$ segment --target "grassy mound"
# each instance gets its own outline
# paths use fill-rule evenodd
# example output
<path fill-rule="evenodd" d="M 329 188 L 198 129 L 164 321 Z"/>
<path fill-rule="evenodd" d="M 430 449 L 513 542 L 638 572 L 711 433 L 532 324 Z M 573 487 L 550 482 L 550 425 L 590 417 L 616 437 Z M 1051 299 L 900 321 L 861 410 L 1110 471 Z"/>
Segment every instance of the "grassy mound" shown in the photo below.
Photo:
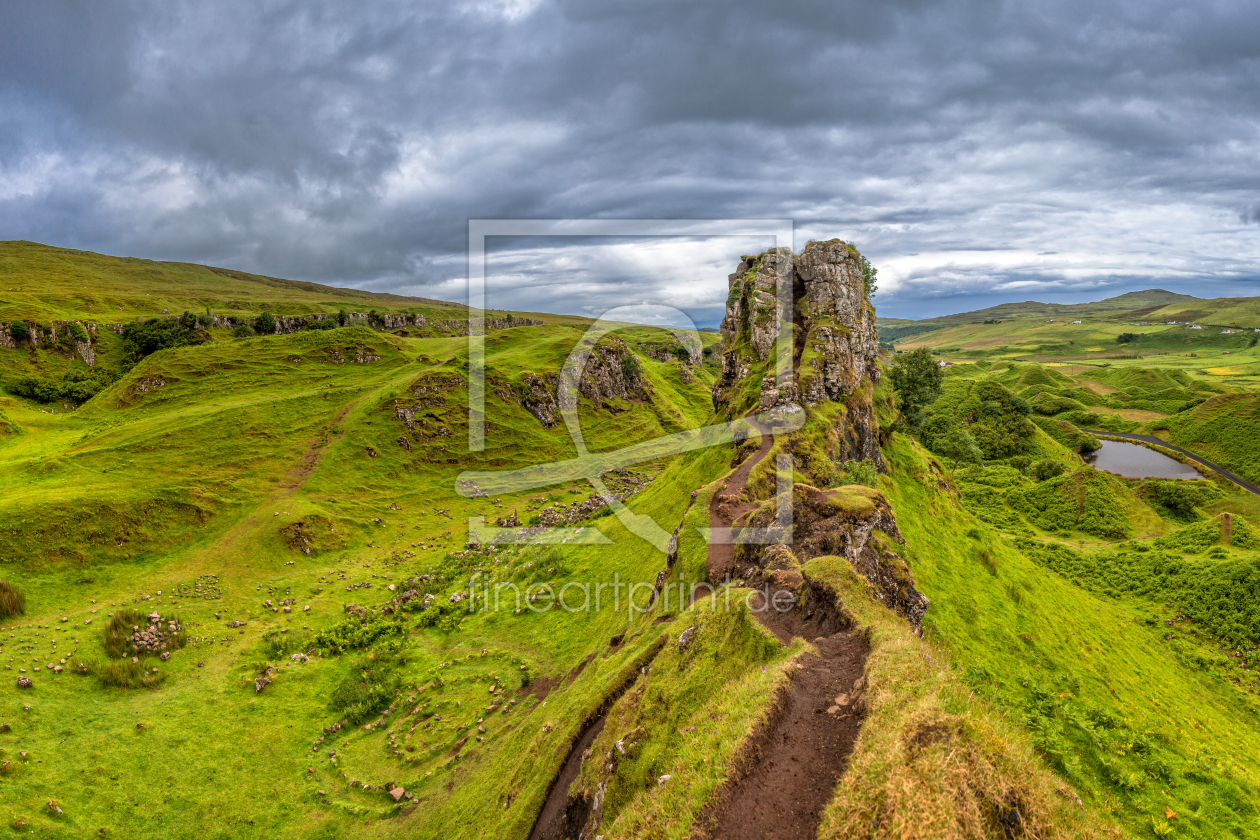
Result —
<path fill-rule="evenodd" d="M 1115 539 L 1128 537 L 1133 531 L 1128 512 L 1119 499 L 1128 492 L 1123 484 L 1108 474 L 1085 466 L 1033 486 L 1013 489 L 1006 495 L 1011 507 L 1037 526 L 1050 531 L 1078 531 L 1100 537 Z"/>

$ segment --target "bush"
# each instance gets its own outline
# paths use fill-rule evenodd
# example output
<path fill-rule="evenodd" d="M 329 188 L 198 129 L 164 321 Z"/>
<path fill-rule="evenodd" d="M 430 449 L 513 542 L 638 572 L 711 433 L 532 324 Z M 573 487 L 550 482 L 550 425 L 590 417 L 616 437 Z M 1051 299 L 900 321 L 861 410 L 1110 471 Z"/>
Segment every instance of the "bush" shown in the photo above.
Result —
<path fill-rule="evenodd" d="M 99 367 L 93 368 L 75 366 L 67 371 L 58 380 L 32 376 L 19 376 L 4 381 L 4 389 L 13 395 L 44 403 L 68 401 L 80 404 L 90 399 L 117 379 L 118 373 Z"/>
<path fill-rule="evenodd" d="M 80 324 L 76 322 L 71 322 L 68 327 L 69 333 L 76 342 L 85 343 L 89 341 L 89 337 L 85 328 Z"/>
<path fill-rule="evenodd" d="M 130 359 L 138 360 L 160 350 L 174 347 L 198 345 L 210 340 L 209 334 L 197 326 L 197 319 L 188 311 L 178 318 L 164 319 L 137 320 L 125 326 L 122 333 L 124 354 Z"/>
<path fill-rule="evenodd" d="M 374 615 L 352 616 L 316 634 L 312 642 L 313 646 L 333 654 L 348 650 L 366 648 L 374 644 L 383 643 L 385 649 L 398 649 L 407 637 L 407 631 L 399 618 Z"/>
<path fill-rule="evenodd" d="M 1058 461 L 1051 459 L 1044 459 L 1037 462 L 1032 469 L 1032 475 L 1039 481 L 1044 481 L 1062 475 L 1065 471 L 1064 465 Z"/>
<path fill-rule="evenodd" d="M 1131 343 L 1137 341 L 1139 337 L 1137 334 L 1125 332 L 1116 337 L 1116 342 L 1122 344 Z"/>
<path fill-rule="evenodd" d="M 31 342 L 31 332 L 29 327 L 24 321 L 14 321 L 9 326 L 9 333 L 15 344 L 22 344 Z"/>
<path fill-rule="evenodd" d="M 1028 456 L 1021 455 L 1012 457 L 1007 460 L 1007 464 L 1023 473 L 1027 473 L 1032 463 L 1032 459 Z"/>
<path fill-rule="evenodd" d="M 232 336 L 241 338 L 246 337 L 251 337 L 256 335 L 255 330 L 249 324 L 241 323 L 234 327 L 231 333 Z"/>
<path fill-rule="evenodd" d="M 620 366 L 623 377 L 628 385 L 634 386 L 638 384 L 640 380 L 641 370 L 640 364 L 637 357 L 632 353 L 627 351 L 621 355 Z"/>
<path fill-rule="evenodd" d="M 23 615 L 25 611 L 25 595 L 6 581 L 0 579 L 0 619 L 7 619 L 11 617 Z"/>
<path fill-rule="evenodd" d="M 273 315 L 269 312 L 263 312 L 252 321 L 253 331 L 260 335 L 267 335 L 274 334 L 276 327 L 276 323 Z"/>

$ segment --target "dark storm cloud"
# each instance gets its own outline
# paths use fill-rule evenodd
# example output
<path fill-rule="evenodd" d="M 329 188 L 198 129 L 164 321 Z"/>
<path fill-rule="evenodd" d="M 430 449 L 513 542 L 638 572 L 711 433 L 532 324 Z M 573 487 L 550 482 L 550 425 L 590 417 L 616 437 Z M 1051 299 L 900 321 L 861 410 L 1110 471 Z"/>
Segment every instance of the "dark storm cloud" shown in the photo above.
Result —
<path fill-rule="evenodd" d="M 975 300 L 1108 294 L 1153 285 L 1246 295 L 1260 256 L 1259 206 L 1260 8 L 1246 2 L 1175 3 L 813 2 L 486 0 L 446 3 L 135 2 L 26 3 L 0 6 L 0 238 L 24 238 L 116 253 L 217 263 L 275 275 L 459 298 L 469 218 L 793 218 L 799 241 L 837 235 L 856 242 L 882 268 L 881 312 L 917 315 Z M 590 312 L 631 300 L 673 303 L 710 323 L 721 309 L 726 273 L 748 243 L 682 241 L 633 251 L 613 243 L 519 243 L 496 250 L 501 277 L 491 276 L 491 306 Z"/>

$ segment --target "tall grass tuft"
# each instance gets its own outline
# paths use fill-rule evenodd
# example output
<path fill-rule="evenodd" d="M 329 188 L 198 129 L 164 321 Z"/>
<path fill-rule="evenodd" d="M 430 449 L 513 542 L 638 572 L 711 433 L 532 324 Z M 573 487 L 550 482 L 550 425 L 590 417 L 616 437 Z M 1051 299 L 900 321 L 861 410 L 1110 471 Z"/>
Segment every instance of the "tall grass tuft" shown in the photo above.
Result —
<path fill-rule="evenodd" d="M 0 580 L 0 620 L 25 614 L 25 596 L 5 581 Z"/>
<path fill-rule="evenodd" d="M 148 663 L 140 662 L 133 663 L 129 658 L 93 662 L 88 665 L 89 672 L 96 676 L 103 686 L 128 689 L 141 688 L 156 688 L 166 679 L 165 669 L 154 670 Z"/>

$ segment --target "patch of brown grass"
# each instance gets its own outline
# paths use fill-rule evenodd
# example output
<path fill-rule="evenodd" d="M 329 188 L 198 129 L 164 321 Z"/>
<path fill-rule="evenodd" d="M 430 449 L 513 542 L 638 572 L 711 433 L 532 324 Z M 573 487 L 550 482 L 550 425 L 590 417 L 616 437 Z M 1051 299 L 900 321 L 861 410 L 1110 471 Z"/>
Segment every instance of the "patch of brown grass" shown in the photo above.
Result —
<path fill-rule="evenodd" d="M 0 580 L 0 620 L 25 614 L 25 596 L 6 581 Z"/>

